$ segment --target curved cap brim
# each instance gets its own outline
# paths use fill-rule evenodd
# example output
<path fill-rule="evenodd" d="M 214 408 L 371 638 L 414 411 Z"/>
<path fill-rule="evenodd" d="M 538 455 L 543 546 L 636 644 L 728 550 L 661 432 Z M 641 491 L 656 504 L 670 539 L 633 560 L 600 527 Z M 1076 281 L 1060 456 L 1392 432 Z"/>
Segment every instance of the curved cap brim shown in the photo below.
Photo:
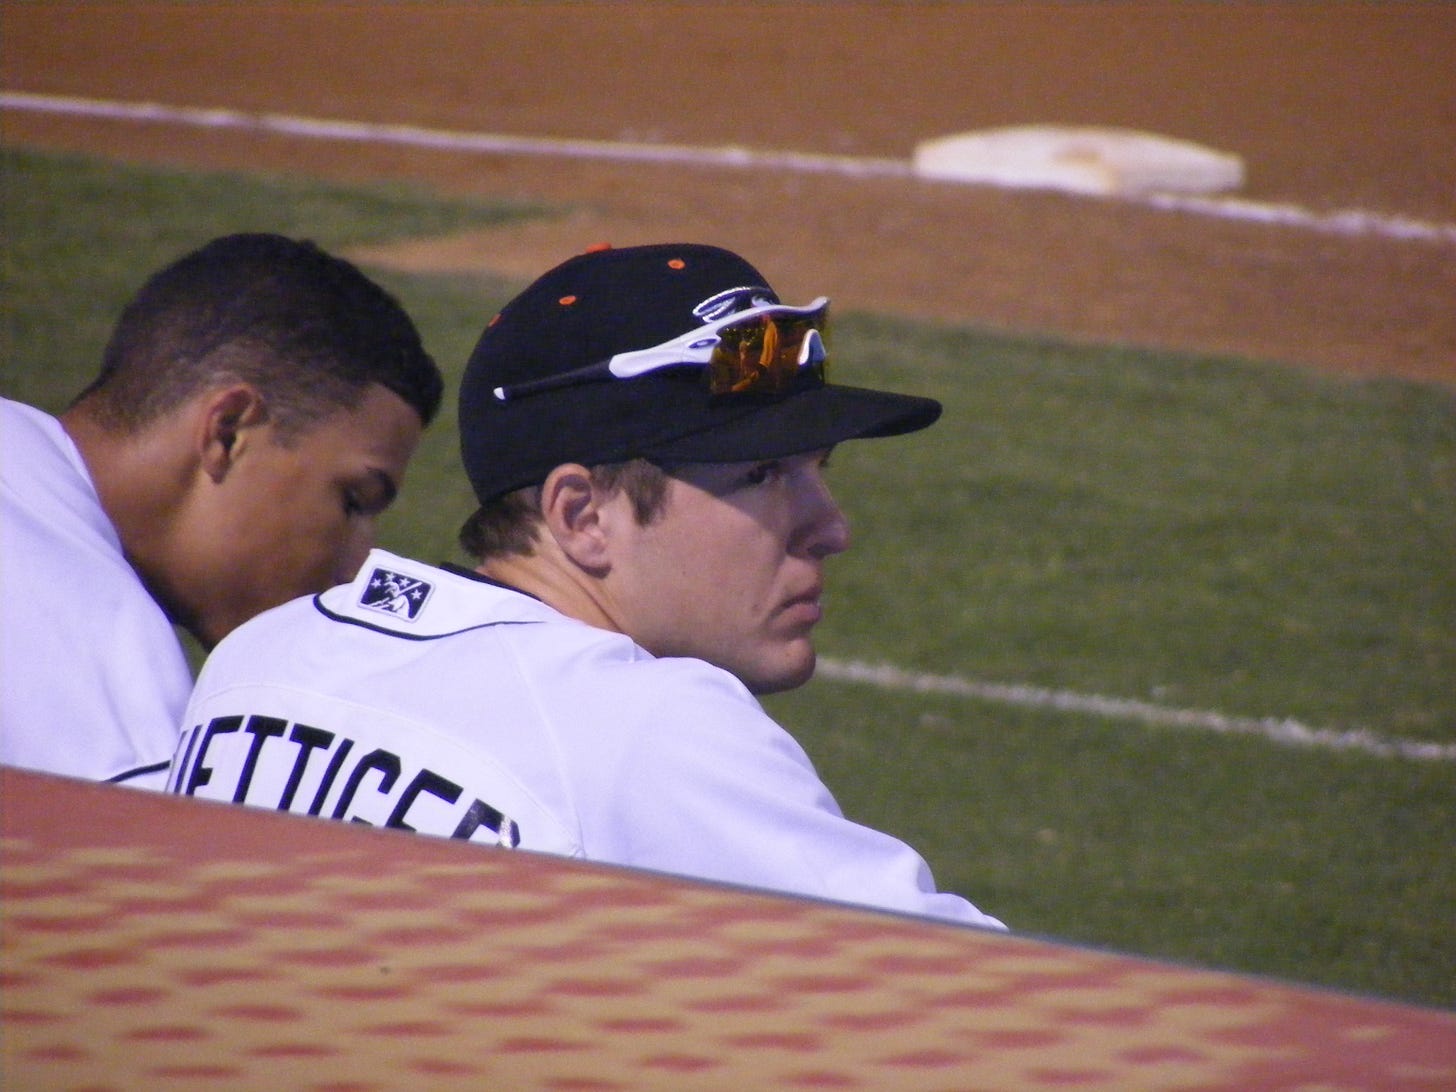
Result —
<path fill-rule="evenodd" d="M 785 398 L 744 406 L 726 406 L 719 420 L 707 422 L 702 429 L 645 446 L 640 455 L 645 458 L 689 462 L 734 462 L 779 457 L 832 447 L 848 440 L 901 435 L 928 427 L 940 417 L 943 407 L 935 400 L 909 395 L 842 386 L 827 385 L 804 390 Z"/>

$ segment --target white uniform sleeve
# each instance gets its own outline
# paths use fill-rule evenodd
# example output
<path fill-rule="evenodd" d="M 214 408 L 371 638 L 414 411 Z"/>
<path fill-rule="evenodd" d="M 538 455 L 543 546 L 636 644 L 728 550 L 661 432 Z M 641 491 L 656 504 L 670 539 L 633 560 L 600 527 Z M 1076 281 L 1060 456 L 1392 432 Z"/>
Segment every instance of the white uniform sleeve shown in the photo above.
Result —
<path fill-rule="evenodd" d="M 728 677 L 699 665 L 691 668 L 693 701 L 682 704 L 671 686 L 657 689 L 658 700 L 642 712 L 613 771 L 597 770 L 593 807 L 612 810 L 610 822 L 584 815 L 588 856 L 646 868 L 995 928 L 1005 927 L 959 896 L 935 891 L 928 864 L 912 848 L 888 835 L 846 820 L 801 747 Z M 597 834 L 610 844 L 592 845 Z"/>
<path fill-rule="evenodd" d="M 101 506 L 80 454 L 54 418 L 21 404 L 0 399 L 0 763 L 58 774 L 156 789 L 163 786 L 181 712 L 192 685 L 191 671 L 172 625 L 126 560 L 116 533 Z"/>

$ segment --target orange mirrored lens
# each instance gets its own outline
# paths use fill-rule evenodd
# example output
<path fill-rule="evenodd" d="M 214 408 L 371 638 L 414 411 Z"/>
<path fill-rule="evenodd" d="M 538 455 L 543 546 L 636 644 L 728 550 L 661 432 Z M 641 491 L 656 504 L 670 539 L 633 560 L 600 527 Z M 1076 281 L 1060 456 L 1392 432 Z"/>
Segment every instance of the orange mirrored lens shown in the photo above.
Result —
<path fill-rule="evenodd" d="M 825 332 L 822 317 L 777 317 L 765 315 L 749 322 L 719 330 L 719 341 L 712 354 L 707 373 L 709 388 L 712 394 L 752 393 L 779 394 L 788 392 L 807 373 L 822 381 L 824 373 L 823 352 L 806 351 L 805 341 L 816 333 L 822 344 Z"/>

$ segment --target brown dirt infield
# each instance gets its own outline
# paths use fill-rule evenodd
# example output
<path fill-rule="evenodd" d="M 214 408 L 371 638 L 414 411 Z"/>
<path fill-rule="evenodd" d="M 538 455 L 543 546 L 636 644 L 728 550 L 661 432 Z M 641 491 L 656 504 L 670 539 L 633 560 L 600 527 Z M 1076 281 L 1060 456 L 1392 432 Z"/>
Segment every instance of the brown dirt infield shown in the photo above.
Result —
<path fill-rule="evenodd" d="M 1244 156 L 1250 178 L 1243 196 L 1324 211 L 1351 209 L 1453 224 L 1456 210 L 1456 5 L 1416 3 L 676 3 L 314 4 L 6 3 L 0 13 L 0 83 L 15 90 L 543 136 L 647 141 L 906 158 L 920 139 L 1005 124 L 1054 123 L 1128 126 L 1195 141 Z M 1242 354 L 1361 375 L 1388 374 L 1456 383 L 1456 246 L 1221 221 L 1116 202 L 894 179 L 858 179 L 724 168 L 652 166 L 376 147 L 123 122 L 82 121 L 5 111 L 2 137 L 9 143 L 214 167 L 294 170 L 343 179 L 407 178 L 450 192 L 568 204 L 564 218 L 455 240 L 420 242 L 362 256 L 399 265 L 491 270 L 526 279 L 589 244 L 689 239 L 722 243 L 746 253 L 790 298 L 826 293 L 845 306 L 1095 341 Z"/>

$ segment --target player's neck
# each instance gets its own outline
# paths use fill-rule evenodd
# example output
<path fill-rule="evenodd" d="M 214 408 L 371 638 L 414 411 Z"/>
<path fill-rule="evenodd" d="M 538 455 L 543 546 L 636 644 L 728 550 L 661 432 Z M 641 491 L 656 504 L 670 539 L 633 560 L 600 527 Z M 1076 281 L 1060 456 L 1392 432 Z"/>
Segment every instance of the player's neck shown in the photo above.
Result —
<path fill-rule="evenodd" d="M 550 547 L 542 548 L 538 543 L 538 552 L 528 557 L 517 555 L 490 559 L 475 570 L 485 577 L 533 596 L 565 615 L 595 627 L 615 632 L 621 632 L 602 599 L 596 581 L 553 557 Z"/>
<path fill-rule="evenodd" d="M 165 549 L 183 496 L 190 468 L 165 428 L 144 429 L 134 434 L 122 434 L 104 426 L 79 406 L 66 412 L 61 419 L 64 429 L 76 445 L 90 475 L 103 511 L 114 526 L 126 557 L 146 581 L 148 572 L 157 565 L 156 559 Z"/>

